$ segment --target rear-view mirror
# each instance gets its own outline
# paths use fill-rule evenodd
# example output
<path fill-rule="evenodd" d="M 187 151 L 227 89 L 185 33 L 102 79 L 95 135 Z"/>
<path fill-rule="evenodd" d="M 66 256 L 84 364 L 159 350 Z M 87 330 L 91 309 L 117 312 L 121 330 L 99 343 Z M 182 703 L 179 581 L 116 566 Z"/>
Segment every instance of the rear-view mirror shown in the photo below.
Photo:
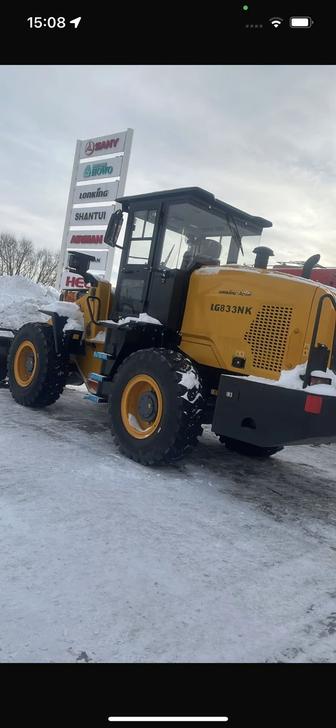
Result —
<path fill-rule="evenodd" d="M 104 238 L 104 242 L 108 245 L 112 247 L 120 247 L 122 246 L 117 246 L 117 242 L 121 227 L 122 227 L 123 219 L 122 211 L 119 209 L 112 214 L 110 218 Z"/>

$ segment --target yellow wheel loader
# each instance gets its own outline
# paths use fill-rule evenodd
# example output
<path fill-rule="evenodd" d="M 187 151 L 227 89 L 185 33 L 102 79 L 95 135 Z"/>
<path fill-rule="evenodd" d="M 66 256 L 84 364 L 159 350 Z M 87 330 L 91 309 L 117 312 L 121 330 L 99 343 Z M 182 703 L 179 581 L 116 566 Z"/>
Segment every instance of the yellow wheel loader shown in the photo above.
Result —
<path fill-rule="evenodd" d="M 229 449 L 264 458 L 291 444 L 336 440 L 335 335 L 335 291 L 310 279 L 310 272 L 319 256 L 314 256 L 306 262 L 301 279 L 266 268 L 273 251 L 259 245 L 262 231 L 273 224 L 222 202 L 203 189 L 195 187 L 118 198 L 121 208 L 112 215 L 104 238 L 107 245 L 122 247 L 120 267 L 115 292 L 108 281 L 96 279 L 88 270 L 93 257 L 77 251 L 69 255 L 69 270 L 82 275 L 90 288 L 76 300 L 84 316 L 84 330 L 64 328 L 67 318 L 54 311 L 48 323 L 25 324 L 15 335 L 8 354 L 8 381 L 13 398 L 24 406 L 43 407 L 56 401 L 68 380 L 85 382 L 89 399 L 96 403 L 108 402 L 112 433 L 121 451 L 134 460 L 148 465 L 180 458 L 196 444 L 204 424 L 211 424 L 212 430 Z M 255 254 L 254 265 L 238 265 L 238 255 L 245 250 Z M 299 370 L 300 376 L 295 386 L 282 385 L 282 375 Z M 124 211 L 128 215 L 123 245 L 117 246 Z"/>

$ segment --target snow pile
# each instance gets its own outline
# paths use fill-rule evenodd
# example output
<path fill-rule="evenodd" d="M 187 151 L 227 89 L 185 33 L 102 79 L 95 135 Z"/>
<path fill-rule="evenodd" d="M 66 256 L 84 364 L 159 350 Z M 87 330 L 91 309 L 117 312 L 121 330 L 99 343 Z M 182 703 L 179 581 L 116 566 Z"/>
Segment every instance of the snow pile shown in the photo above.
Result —
<path fill-rule="evenodd" d="M 74 303 L 59 301 L 59 291 L 52 287 L 38 284 L 27 278 L 20 276 L 0 276 L 0 327 L 18 329 L 25 324 L 31 322 L 48 322 L 49 316 L 41 311 L 55 312 L 68 318 L 63 330 L 75 329 L 83 331 L 84 325 L 83 316 L 79 307 Z"/>
<path fill-rule="evenodd" d="M 258 377 L 252 375 L 243 378 L 255 382 L 291 389 L 302 390 L 303 386 L 303 380 L 300 378 L 305 375 L 306 368 L 306 364 L 301 364 L 290 370 L 283 370 L 278 380 L 269 379 Z M 312 372 L 312 376 L 320 377 L 331 380 L 331 384 L 318 384 L 306 387 L 304 391 L 308 393 L 332 396 L 336 396 L 336 376 L 332 370 L 327 369 L 326 372 L 320 371 L 316 371 Z"/>
<path fill-rule="evenodd" d="M 48 311 L 52 314 L 54 312 L 61 316 L 66 317 L 68 319 L 63 329 L 65 331 L 73 329 L 83 331 L 84 329 L 84 320 L 82 311 L 76 303 L 68 302 L 55 301 L 49 305 L 43 307 L 43 310 Z"/>
<path fill-rule="evenodd" d="M 48 320 L 47 316 L 41 313 L 39 309 L 43 308 L 59 299 L 59 292 L 55 289 L 51 287 L 36 283 L 29 279 L 19 276 L 0 276 L 0 327 L 18 329 L 27 322 L 40 322 Z"/>

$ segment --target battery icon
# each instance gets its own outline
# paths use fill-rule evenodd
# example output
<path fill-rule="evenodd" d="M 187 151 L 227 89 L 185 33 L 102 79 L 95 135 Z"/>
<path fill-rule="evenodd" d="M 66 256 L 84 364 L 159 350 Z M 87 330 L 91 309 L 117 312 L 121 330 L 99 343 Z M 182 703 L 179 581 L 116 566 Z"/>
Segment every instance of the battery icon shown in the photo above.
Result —
<path fill-rule="evenodd" d="M 296 16 L 290 18 L 290 22 L 289 23 L 291 28 L 297 28 L 306 29 L 310 28 L 313 23 L 313 20 L 308 16 Z"/>

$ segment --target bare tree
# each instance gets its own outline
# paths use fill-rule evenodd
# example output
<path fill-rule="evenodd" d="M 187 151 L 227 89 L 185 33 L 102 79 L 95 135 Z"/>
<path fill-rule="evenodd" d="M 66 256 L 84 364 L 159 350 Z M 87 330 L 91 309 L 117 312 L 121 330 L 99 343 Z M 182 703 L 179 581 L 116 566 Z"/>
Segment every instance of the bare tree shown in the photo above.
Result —
<path fill-rule="evenodd" d="M 57 269 L 59 258 L 59 253 L 53 252 L 45 248 L 36 250 L 32 242 L 24 237 L 20 241 L 13 235 L 9 233 L 0 233 L 0 275 L 19 275 L 30 278 L 36 282 L 46 285 L 54 285 L 56 280 Z"/>
<path fill-rule="evenodd" d="M 59 253 L 55 253 L 44 248 L 37 251 L 35 258 L 36 262 L 36 269 L 35 278 L 36 282 L 46 285 L 54 285 L 56 278 L 59 259 Z"/>

